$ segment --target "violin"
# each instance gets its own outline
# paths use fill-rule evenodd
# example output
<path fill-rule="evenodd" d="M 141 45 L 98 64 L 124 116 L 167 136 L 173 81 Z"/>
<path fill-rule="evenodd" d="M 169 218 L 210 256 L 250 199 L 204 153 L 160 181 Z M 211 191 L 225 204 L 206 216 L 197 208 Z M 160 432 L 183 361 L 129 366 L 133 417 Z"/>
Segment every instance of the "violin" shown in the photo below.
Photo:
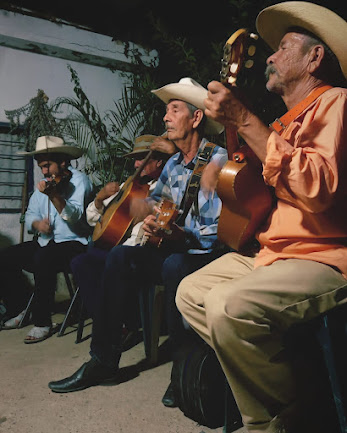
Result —
<path fill-rule="evenodd" d="M 44 193 L 48 195 L 52 193 L 54 191 L 61 192 L 67 185 L 69 183 L 72 176 L 72 172 L 68 169 L 64 169 L 64 170 L 61 174 L 55 175 L 54 174 L 51 176 L 51 180 L 47 181 L 46 182 Z"/>

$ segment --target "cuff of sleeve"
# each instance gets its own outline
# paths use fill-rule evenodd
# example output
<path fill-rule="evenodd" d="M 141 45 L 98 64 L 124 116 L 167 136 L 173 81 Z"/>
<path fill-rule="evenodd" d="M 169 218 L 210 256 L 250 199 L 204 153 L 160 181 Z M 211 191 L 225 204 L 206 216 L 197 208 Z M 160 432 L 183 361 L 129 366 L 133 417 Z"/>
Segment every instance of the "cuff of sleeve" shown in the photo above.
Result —
<path fill-rule="evenodd" d="M 68 221 L 70 220 L 73 214 L 73 209 L 69 206 L 67 202 L 66 203 L 66 204 L 60 215 L 63 220 Z"/>
<path fill-rule="evenodd" d="M 95 206 L 95 202 L 93 200 L 89 206 L 90 211 L 97 213 L 101 215 L 103 215 L 105 207 L 103 204 L 101 209 L 99 209 Z"/>

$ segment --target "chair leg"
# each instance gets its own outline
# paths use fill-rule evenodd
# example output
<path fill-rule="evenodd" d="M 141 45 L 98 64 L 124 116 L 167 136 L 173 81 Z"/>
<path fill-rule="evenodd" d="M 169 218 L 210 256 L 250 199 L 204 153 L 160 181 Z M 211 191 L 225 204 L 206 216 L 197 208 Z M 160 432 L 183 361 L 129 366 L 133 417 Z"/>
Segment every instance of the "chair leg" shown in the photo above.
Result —
<path fill-rule="evenodd" d="M 150 315 L 151 319 L 151 335 L 150 354 L 149 361 L 151 365 L 155 365 L 158 360 L 158 351 L 160 332 L 162 314 L 163 300 L 164 290 L 163 286 L 156 285 L 152 290 L 153 291 Z"/>
<path fill-rule="evenodd" d="M 63 336 L 67 326 L 68 320 L 70 318 L 71 312 L 75 304 L 76 299 L 78 295 L 79 289 L 78 287 L 75 292 L 76 293 L 73 293 L 71 301 L 68 309 L 65 315 L 64 319 L 57 335 L 59 337 Z"/>
<path fill-rule="evenodd" d="M 26 322 L 27 319 L 30 313 L 31 309 L 31 307 L 35 292 L 34 291 L 31 295 L 27 305 L 23 316 L 21 320 L 18 325 L 18 328 L 22 328 Z"/>
<path fill-rule="evenodd" d="M 162 306 L 163 302 L 163 286 L 157 285 L 147 289 L 139 290 L 139 299 L 140 313 L 143 332 L 143 337 L 146 357 L 151 365 L 157 364 L 158 354 L 158 347 L 160 330 Z"/>
<path fill-rule="evenodd" d="M 323 322 L 318 331 L 316 335 L 319 342 L 322 348 L 327 369 L 328 370 L 329 378 L 334 400 L 340 428 L 340 433 L 347 433 L 347 426 L 345 410 L 339 380 L 337 373 L 336 363 L 333 350 L 333 346 L 330 332 L 329 327 L 329 319 L 326 314 L 323 318 Z"/>
<path fill-rule="evenodd" d="M 150 322 L 149 317 L 150 319 L 149 304 L 149 292 L 151 292 L 147 289 L 139 289 L 139 308 L 143 334 L 143 338 L 145 350 L 146 357 L 148 358 L 150 357 L 151 349 L 150 345 L 151 340 L 150 331 Z"/>
<path fill-rule="evenodd" d="M 75 292 L 75 291 L 72 284 L 69 274 L 67 271 L 63 271 L 64 276 L 66 283 L 71 299 L 73 299 Z"/>

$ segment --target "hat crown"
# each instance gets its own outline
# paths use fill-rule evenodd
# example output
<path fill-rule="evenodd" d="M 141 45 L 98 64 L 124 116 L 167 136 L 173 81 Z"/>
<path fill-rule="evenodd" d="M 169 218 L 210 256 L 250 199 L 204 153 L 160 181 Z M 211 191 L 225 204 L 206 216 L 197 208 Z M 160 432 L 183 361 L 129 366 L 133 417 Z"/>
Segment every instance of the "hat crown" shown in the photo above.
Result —
<path fill-rule="evenodd" d="M 41 136 L 37 138 L 36 143 L 36 151 L 40 151 L 45 149 L 48 151 L 55 148 L 56 147 L 60 147 L 65 146 L 65 144 L 62 138 L 54 136 Z"/>
<path fill-rule="evenodd" d="M 178 83 L 181 84 L 185 85 L 194 86 L 204 90 L 205 92 L 206 90 L 206 89 L 196 81 L 193 79 L 189 77 L 183 77 L 185 78 L 181 78 Z"/>

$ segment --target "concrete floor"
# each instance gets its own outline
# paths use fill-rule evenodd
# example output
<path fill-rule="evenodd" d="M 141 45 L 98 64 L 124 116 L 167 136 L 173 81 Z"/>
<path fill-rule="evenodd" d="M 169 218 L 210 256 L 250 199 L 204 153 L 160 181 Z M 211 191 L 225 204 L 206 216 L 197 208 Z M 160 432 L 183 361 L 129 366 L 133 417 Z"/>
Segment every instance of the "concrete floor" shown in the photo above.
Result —
<path fill-rule="evenodd" d="M 167 362 L 153 368 L 145 369 L 144 364 L 144 349 L 142 341 L 123 354 L 121 361 L 120 383 L 106 386 L 97 386 L 78 392 L 67 394 L 57 394 L 50 391 L 47 385 L 49 381 L 61 379 L 71 374 L 84 362 L 89 359 L 89 339 L 75 345 L 76 331 L 68 327 L 66 335 L 59 337 L 55 335 L 43 342 L 27 345 L 22 342 L 30 327 L 28 326 L 21 330 L 0 331 L 0 372 L 1 376 L 0 433 L 141 433 L 223 433 L 223 428 L 212 429 L 199 425 L 185 416 L 178 408 L 171 409 L 162 406 L 161 399 L 167 387 L 171 369 L 171 362 Z M 55 315 L 53 319 L 58 323 L 62 321 L 62 315 Z M 91 326 L 86 326 L 84 335 L 90 334 Z M 240 428 L 234 433 L 246 433 L 246 429 Z M 161 337 L 162 343 L 166 337 Z"/>

